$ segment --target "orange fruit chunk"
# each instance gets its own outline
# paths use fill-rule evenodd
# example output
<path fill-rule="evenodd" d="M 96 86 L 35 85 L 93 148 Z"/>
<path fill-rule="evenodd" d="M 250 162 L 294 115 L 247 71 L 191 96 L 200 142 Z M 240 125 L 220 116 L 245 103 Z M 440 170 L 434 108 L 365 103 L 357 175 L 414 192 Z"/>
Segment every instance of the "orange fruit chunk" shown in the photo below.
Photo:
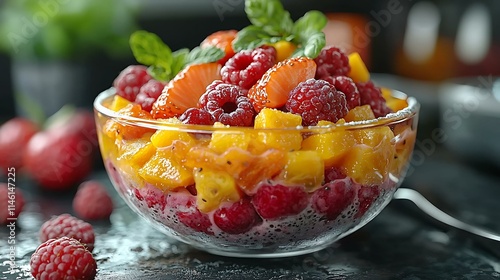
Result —
<path fill-rule="evenodd" d="M 257 112 L 260 112 L 264 107 L 273 108 L 278 108 L 284 106 L 288 98 L 289 92 L 300 83 L 312 78 L 314 78 L 316 70 L 316 63 L 311 59 L 304 57 L 295 57 L 286 59 L 278 63 L 266 71 L 266 72 L 248 92 L 248 96 Z"/>
<path fill-rule="evenodd" d="M 142 127 L 138 125 L 126 124 L 123 121 L 115 119 L 109 119 L 105 124 L 103 130 L 106 135 L 112 139 L 120 138 L 124 140 L 135 139 L 140 138 L 145 134 L 154 132 L 154 130 L 149 128 Z M 122 116 L 138 118 L 143 119 L 152 119 L 151 115 L 146 111 L 142 110 L 141 105 L 131 103 L 126 106 L 118 111 L 118 114 Z"/>
<path fill-rule="evenodd" d="M 164 88 L 162 93 L 155 102 L 152 107 L 151 113 L 153 118 L 157 119 L 161 118 L 166 119 L 172 117 L 179 116 L 189 108 L 196 107 L 200 97 L 205 91 L 207 86 L 215 80 L 221 79 L 220 72 L 221 65 L 215 62 L 211 63 L 206 63 L 189 65 L 175 76 Z"/>

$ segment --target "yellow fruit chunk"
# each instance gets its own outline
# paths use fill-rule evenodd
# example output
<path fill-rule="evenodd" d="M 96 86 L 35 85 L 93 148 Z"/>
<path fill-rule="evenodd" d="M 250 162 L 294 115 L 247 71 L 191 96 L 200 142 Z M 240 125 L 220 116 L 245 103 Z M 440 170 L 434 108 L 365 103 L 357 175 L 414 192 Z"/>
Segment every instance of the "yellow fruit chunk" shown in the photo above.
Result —
<path fill-rule="evenodd" d="M 353 132 L 339 128 L 331 132 L 319 134 L 314 134 L 303 140 L 302 145 L 302 150 L 307 150 L 316 151 L 324 161 L 324 165 L 327 166 L 337 165 L 338 163 L 354 144 L 355 142 Z M 319 121 L 317 126 L 333 126 L 336 124 L 329 121 Z M 340 119 L 337 124 L 344 124 L 346 120 Z"/>
<path fill-rule="evenodd" d="M 239 200 L 241 196 L 235 182 L 234 178 L 230 175 L 226 173 L 205 168 L 201 168 L 194 171 L 194 179 L 197 192 L 197 206 L 200 211 L 206 213 L 218 208 L 221 203 L 226 202 L 235 202 Z"/>
<path fill-rule="evenodd" d="M 143 166 L 155 153 L 156 149 L 149 140 L 149 137 L 144 137 L 140 139 L 124 141 L 119 150 L 120 154 L 117 160 L 126 164 L 133 167 L 138 168 Z"/>
<path fill-rule="evenodd" d="M 174 128 L 170 129 L 168 126 L 163 129 L 157 130 L 151 137 L 151 141 L 155 147 L 159 148 L 162 147 L 167 147 L 171 145 L 175 141 L 181 141 L 186 143 L 192 146 L 195 145 L 195 139 L 187 132 L 183 132 L 178 130 Z M 166 123 L 166 124 L 170 124 L 174 125 L 183 123 L 176 118 L 170 118 L 162 121 Z"/>
<path fill-rule="evenodd" d="M 387 106 L 393 111 L 396 112 L 407 107 L 408 103 L 406 99 L 404 99 L 393 96 L 392 91 L 391 89 L 385 88 L 381 87 L 382 95 L 386 101 Z"/>
<path fill-rule="evenodd" d="M 178 150 L 175 145 L 165 148 L 157 149 L 155 154 L 153 156 L 143 167 L 139 169 L 139 175 L 147 182 L 162 190 L 172 190 L 181 187 L 190 185 L 194 183 L 192 171 L 183 165 L 177 154 Z"/>
<path fill-rule="evenodd" d="M 352 109 L 348 112 L 344 118 L 346 122 L 359 121 L 375 119 L 374 113 L 371 109 L 370 105 L 361 105 L 363 106 L 358 106 Z"/>
<path fill-rule="evenodd" d="M 277 53 L 277 62 L 283 61 L 284 60 L 290 57 L 296 49 L 298 47 L 293 43 L 288 41 L 282 40 L 270 45 L 272 46 L 276 49 Z"/>
<path fill-rule="evenodd" d="M 377 185 L 383 183 L 387 177 L 393 155 L 393 152 L 391 151 L 389 146 L 384 145 L 374 148 L 367 145 L 355 145 L 346 156 L 341 166 L 344 173 L 358 183 L 365 185 Z"/>
<path fill-rule="evenodd" d="M 237 147 L 244 150 L 247 150 L 249 144 L 253 137 L 254 136 L 250 132 L 238 131 L 233 130 L 229 131 L 220 130 L 212 132 L 211 140 L 208 147 L 218 153 L 222 153 L 232 147 Z M 224 127 L 223 123 L 215 123 L 213 127 Z"/>
<path fill-rule="evenodd" d="M 415 144 L 416 138 L 416 131 L 412 129 L 408 123 L 402 123 L 396 125 L 393 130 L 395 137 L 395 153 L 393 162 L 391 172 L 394 176 L 398 177 L 400 173 L 403 169 L 408 163 Z"/>
<path fill-rule="evenodd" d="M 348 75 L 354 82 L 368 82 L 370 79 L 370 74 L 366 66 L 358 52 L 353 52 L 348 56 L 349 62 L 350 67 L 351 69 Z"/>
<path fill-rule="evenodd" d="M 113 99 L 109 108 L 110 109 L 116 112 L 122 109 L 132 103 L 132 102 L 118 95 L 114 95 Z"/>
<path fill-rule="evenodd" d="M 249 194 L 253 193 L 254 189 L 259 182 L 270 179 L 280 172 L 286 163 L 286 153 L 280 150 L 274 149 L 268 149 L 260 155 L 255 155 L 247 151 L 233 146 L 223 153 L 219 154 L 206 147 L 193 147 L 186 155 L 185 165 L 190 168 L 200 168 L 214 170 L 226 173 L 232 176 L 235 180 L 239 188 Z"/>
<path fill-rule="evenodd" d="M 302 123 L 302 118 L 298 115 L 269 108 L 264 108 L 257 115 L 254 122 L 254 128 L 257 129 L 291 128 L 299 127 Z M 257 139 L 261 142 L 272 148 L 283 149 L 288 151 L 301 149 L 302 136 L 300 132 L 296 131 L 276 131 L 262 132 L 262 131 L 258 133 Z"/>
<path fill-rule="evenodd" d="M 310 193 L 321 186 L 324 179 L 324 164 L 322 159 L 316 151 L 294 151 L 287 154 L 287 162 L 282 171 L 278 177 L 286 182 L 286 184 L 293 185 L 300 185 L 305 187 Z"/>

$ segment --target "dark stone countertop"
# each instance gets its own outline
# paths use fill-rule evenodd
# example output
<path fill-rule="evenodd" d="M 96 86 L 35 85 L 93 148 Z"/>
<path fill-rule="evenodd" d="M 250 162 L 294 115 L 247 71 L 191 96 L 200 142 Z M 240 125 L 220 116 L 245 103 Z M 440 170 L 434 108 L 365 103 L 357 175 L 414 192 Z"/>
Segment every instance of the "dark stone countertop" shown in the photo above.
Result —
<path fill-rule="evenodd" d="M 500 279 L 500 244 L 484 244 L 462 234 L 456 230 L 441 227 L 424 218 L 410 202 L 395 200 L 377 217 L 363 228 L 326 249 L 313 254 L 279 259 L 240 259 L 216 256 L 201 252 L 167 238 L 143 221 L 124 204 L 119 197 L 115 197 L 116 208 L 109 222 L 93 223 L 96 235 L 94 254 L 98 264 L 98 279 L 316 279 Z M 500 232 L 500 178 L 497 171 L 467 165 L 439 150 L 420 163 L 404 182 L 403 186 L 415 188 L 430 198 L 439 200 L 439 205 L 465 221 Z M 18 230 L 15 237 L 17 242 L 16 261 L 18 268 L 15 274 L 7 274 L 8 258 L 8 228 L 0 229 L 0 264 L 0 279 L 31 279 L 29 271 L 29 258 L 38 245 L 38 230 L 42 223 L 53 215 L 71 211 L 71 194 L 60 196 L 38 192 L 31 184 L 23 185 L 22 180 L 17 184 L 24 192 L 28 202 L 24 211 L 17 221 Z M 105 174 L 101 172 L 93 175 L 111 188 L 110 183 Z"/>

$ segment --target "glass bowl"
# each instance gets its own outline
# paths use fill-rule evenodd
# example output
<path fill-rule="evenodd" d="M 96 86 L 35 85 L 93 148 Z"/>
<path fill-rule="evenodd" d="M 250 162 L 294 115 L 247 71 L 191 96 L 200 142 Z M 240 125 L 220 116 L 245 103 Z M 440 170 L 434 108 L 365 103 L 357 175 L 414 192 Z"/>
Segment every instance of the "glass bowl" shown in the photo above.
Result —
<path fill-rule="evenodd" d="M 110 89 L 98 95 L 94 103 L 100 148 L 107 172 L 118 193 L 135 212 L 167 235 L 201 250 L 224 256 L 247 257 L 284 257 L 304 254 L 320 250 L 360 228 L 374 218 L 389 202 L 404 178 L 415 142 L 419 105 L 414 98 L 407 98 L 408 107 L 382 118 L 360 121 L 355 120 L 367 112 L 349 113 L 345 120 L 332 124 L 321 123 L 313 127 L 294 126 L 270 128 L 189 125 L 173 120 L 148 120 L 127 116 L 110 109 L 115 89 Z M 255 121 L 257 127 L 257 123 L 294 124 L 292 119 L 281 119 L 284 113 L 271 109 L 265 117 Z M 393 95 L 404 95 L 394 90 Z"/>

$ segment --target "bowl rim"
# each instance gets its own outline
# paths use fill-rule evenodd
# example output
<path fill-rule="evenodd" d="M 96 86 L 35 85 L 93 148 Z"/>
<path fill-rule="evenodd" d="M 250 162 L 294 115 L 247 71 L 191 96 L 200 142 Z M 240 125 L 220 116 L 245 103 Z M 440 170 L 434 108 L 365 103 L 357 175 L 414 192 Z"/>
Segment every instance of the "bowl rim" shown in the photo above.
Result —
<path fill-rule="evenodd" d="M 289 132 L 308 132 L 321 133 L 330 132 L 336 130 L 355 130 L 380 127 L 401 123 L 418 116 L 420 105 L 414 97 L 408 96 L 404 93 L 400 91 L 391 89 L 393 96 L 401 98 L 402 97 L 407 98 L 408 106 L 396 112 L 390 113 L 385 116 L 370 120 L 347 122 L 343 124 L 338 124 L 326 126 L 311 126 L 305 127 L 301 126 L 281 128 L 260 128 L 256 129 L 252 127 L 232 126 L 225 126 L 215 127 L 211 125 L 196 125 L 188 124 L 170 123 L 165 120 L 150 120 L 134 117 L 121 115 L 103 105 L 104 101 L 114 95 L 117 91 L 112 87 L 98 94 L 94 101 L 93 105 L 95 113 L 99 114 L 112 119 L 122 124 L 137 126 L 158 130 L 175 130 L 196 133 L 210 133 L 216 131 L 228 131 L 226 132 L 236 131 L 240 132 L 247 131 L 263 131 L 270 132 L 274 131 Z"/>

